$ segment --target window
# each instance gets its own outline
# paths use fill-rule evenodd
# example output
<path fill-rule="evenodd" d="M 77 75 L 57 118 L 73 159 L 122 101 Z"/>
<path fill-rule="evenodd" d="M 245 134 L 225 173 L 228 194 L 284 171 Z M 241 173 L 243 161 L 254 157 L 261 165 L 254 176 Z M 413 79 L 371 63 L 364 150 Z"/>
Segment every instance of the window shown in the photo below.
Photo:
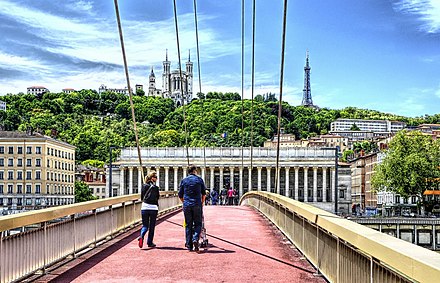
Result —
<path fill-rule="evenodd" d="M 0 154 L 4 154 L 4 146 L 0 146 Z"/>
<path fill-rule="evenodd" d="M 13 176 L 14 174 L 13 173 L 15 172 L 11 171 L 8 171 L 8 180 L 13 180 Z"/>
<path fill-rule="evenodd" d="M 23 147 L 19 146 L 18 148 L 17 146 L 17 150 L 18 154 L 23 154 Z"/>
<path fill-rule="evenodd" d="M 9 146 L 8 149 L 8 154 L 13 154 L 13 146 Z"/>
<path fill-rule="evenodd" d="M 17 204 L 18 206 L 22 206 L 22 198 L 18 198 L 17 200 Z"/>
<path fill-rule="evenodd" d="M 10 206 L 12 205 L 12 198 L 8 198 L 7 204 Z"/>
<path fill-rule="evenodd" d="M 41 203 L 40 198 L 36 198 L 35 201 L 35 205 L 41 205 Z"/>
<path fill-rule="evenodd" d="M 0 167 L 3 167 L 4 165 L 4 158 L 0 158 Z"/>
<path fill-rule="evenodd" d="M 26 166 L 32 166 L 32 159 L 26 159 Z"/>
<path fill-rule="evenodd" d="M 31 180 L 32 179 L 31 174 L 32 172 L 31 171 L 27 171 L 26 174 L 26 180 Z"/>
<path fill-rule="evenodd" d="M 339 190 L 339 198 L 345 198 L 345 190 Z"/>
<path fill-rule="evenodd" d="M 401 196 L 397 195 L 395 197 L 395 203 L 398 204 L 400 203 L 400 197 Z"/>
<path fill-rule="evenodd" d="M 31 194 L 31 190 L 32 186 L 29 184 L 27 185 L 26 186 L 26 192 L 27 194 Z"/>
<path fill-rule="evenodd" d="M 0 180 L 4 180 L 4 172 L 2 171 L 0 171 Z"/>
<path fill-rule="evenodd" d="M 13 158 L 9 158 L 8 161 L 8 165 L 9 167 L 13 166 Z"/>
<path fill-rule="evenodd" d="M 36 178 L 35 176 L 36 180 L 41 180 L 41 172 L 40 171 L 36 171 Z"/>
<path fill-rule="evenodd" d="M 23 193 L 22 189 L 23 189 L 21 184 L 18 184 L 17 187 L 17 194 L 22 194 Z"/>
<path fill-rule="evenodd" d="M 23 165 L 23 161 L 20 157 L 18 160 L 17 158 L 17 165 L 18 167 L 22 167 Z"/>
<path fill-rule="evenodd" d="M 41 185 L 39 184 L 38 183 L 35 187 L 35 193 L 37 194 L 41 194 Z"/>
<path fill-rule="evenodd" d="M 47 159 L 47 167 L 50 168 L 50 161 L 51 160 Z"/>
<path fill-rule="evenodd" d="M 416 196 L 412 196 L 411 199 L 412 204 L 413 204 L 417 203 L 416 198 Z"/>
<path fill-rule="evenodd" d="M 31 146 L 27 146 L 26 149 L 26 153 L 28 154 L 32 154 L 32 147 Z"/>
<path fill-rule="evenodd" d="M 51 154 L 49 154 L 53 156 L 54 154 L 53 149 L 52 148 L 51 150 Z"/>
<path fill-rule="evenodd" d="M 5 205 L 3 203 L 3 198 L 0 198 L 0 206 L 1 206 Z"/>
<path fill-rule="evenodd" d="M 3 194 L 4 186 L 3 184 L 0 184 L 0 194 Z M 0 197 L 0 199 L 1 199 L 1 198 Z"/>
<path fill-rule="evenodd" d="M 50 190 L 50 188 L 49 184 L 47 184 L 46 189 L 46 194 L 49 194 Z"/>
<path fill-rule="evenodd" d="M 41 167 L 41 159 L 36 159 L 36 167 Z"/>
<path fill-rule="evenodd" d="M 23 178 L 23 172 L 21 171 L 17 171 L 17 180 L 22 180 Z"/>
<path fill-rule="evenodd" d="M 36 148 L 36 154 L 41 154 L 42 150 L 41 152 L 41 148 L 42 147 L 38 146 Z"/>
<path fill-rule="evenodd" d="M 47 148 L 47 155 L 50 155 L 50 150 L 51 149 Z"/>
<path fill-rule="evenodd" d="M 13 185 L 12 184 L 8 184 L 8 194 L 12 194 L 13 192 Z"/>
<path fill-rule="evenodd" d="M 30 198 L 26 198 L 26 205 L 32 205 L 32 199 Z"/>

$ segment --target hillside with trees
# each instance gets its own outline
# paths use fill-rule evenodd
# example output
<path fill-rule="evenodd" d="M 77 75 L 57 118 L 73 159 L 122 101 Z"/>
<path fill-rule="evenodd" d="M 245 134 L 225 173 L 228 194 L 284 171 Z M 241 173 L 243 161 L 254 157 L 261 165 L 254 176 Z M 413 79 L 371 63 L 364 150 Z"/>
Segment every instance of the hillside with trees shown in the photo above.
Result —
<path fill-rule="evenodd" d="M 257 95 L 253 101 L 247 100 L 241 101 L 240 94 L 234 93 L 209 92 L 205 94 L 200 94 L 188 106 L 175 108 L 173 100 L 134 94 L 133 101 L 141 146 L 150 146 L 167 147 L 184 146 L 186 139 L 189 146 L 241 146 L 243 137 L 244 145 L 262 146 L 265 140 L 273 137 L 277 127 L 278 104 L 274 94 Z M 128 95 L 105 92 L 100 94 L 93 90 L 83 90 L 72 94 L 58 93 L 48 93 L 38 96 L 27 94 L 5 95 L 1 99 L 7 103 L 7 111 L 0 111 L 0 127 L 4 130 L 12 131 L 14 130 L 38 132 L 65 141 L 77 147 L 76 156 L 77 161 L 96 160 L 108 162 L 109 156 L 108 149 L 111 144 L 122 147 L 135 146 L 135 141 Z M 411 118 L 370 110 L 348 107 L 341 110 L 307 108 L 302 106 L 293 106 L 283 102 L 283 108 L 281 126 L 285 129 L 285 133 L 294 134 L 297 139 L 328 133 L 332 121 L 339 118 L 404 120 L 408 125 L 417 125 L 423 123 L 440 123 L 440 114 Z M 187 136 L 184 129 L 184 110 L 187 124 Z M 253 135 L 251 135 L 252 121 L 250 116 L 253 116 Z M 244 130 L 242 133 L 242 118 L 243 117 Z"/>

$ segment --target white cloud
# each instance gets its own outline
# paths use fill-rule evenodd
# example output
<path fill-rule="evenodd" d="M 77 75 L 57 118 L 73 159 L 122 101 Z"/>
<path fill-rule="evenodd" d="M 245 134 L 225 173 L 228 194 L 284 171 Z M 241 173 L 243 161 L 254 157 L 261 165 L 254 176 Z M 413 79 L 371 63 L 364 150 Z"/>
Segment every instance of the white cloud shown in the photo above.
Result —
<path fill-rule="evenodd" d="M 440 0 L 399 0 L 394 6 L 396 10 L 405 13 L 414 14 L 419 16 L 424 23 L 420 28 L 423 31 L 429 33 L 436 33 L 440 32 Z"/>

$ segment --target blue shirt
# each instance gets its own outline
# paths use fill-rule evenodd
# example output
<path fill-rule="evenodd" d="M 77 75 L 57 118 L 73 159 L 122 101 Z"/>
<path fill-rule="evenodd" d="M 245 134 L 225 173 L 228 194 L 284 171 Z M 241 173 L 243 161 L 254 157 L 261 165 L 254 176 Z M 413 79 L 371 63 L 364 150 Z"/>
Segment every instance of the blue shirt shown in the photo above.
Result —
<path fill-rule="evenodd" d="M 178 197 L 184 199 L 183 203 L 183 207 L 200 206 L 202 205 L 202 200 L 201 202 L 202 195 L 206 195 L 206 187 L 202 178 L 193 174 L 190 174 L 181 181 L 179 188 Z"/>

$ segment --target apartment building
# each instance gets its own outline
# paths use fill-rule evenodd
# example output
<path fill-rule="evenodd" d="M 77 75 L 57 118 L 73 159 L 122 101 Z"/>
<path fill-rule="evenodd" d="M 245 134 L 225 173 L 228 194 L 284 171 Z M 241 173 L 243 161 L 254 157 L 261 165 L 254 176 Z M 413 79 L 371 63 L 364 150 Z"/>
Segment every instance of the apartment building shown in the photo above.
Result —
<path fill-rule="evenodd" d="M 406 127 L 406 123 L 398 121 L 380 120 L 375 120 L 353 119 L 347 119 L 339 118 L 332 122 L 330 128 L 330 132 L 350 131 L 355 124 L 358 127 L 360 131 L 374 132 L 377 133 L 394 133 L 405 128 Z"/>
<path fill-rule="evenodd" d="M 105 169 L 101 168 L 91 167 L 93 166 L 87 166 L 79 164 L 76 167 L 75 177 L 76 181 L 81 181 L 85 183 L 89 188 L 92 194 L 100 199 L 106 198 L 106 175 Z"/>
<path fill-rule="evenodd" d="M 27 94 L 31 94 L 36 95 L 43 94 L 51 91 L 45 87 L 43 86 L 32 86 L 27 88 Z"/>
<path fill-rule="evenodd" d="M 30 210 L 44 208 L 54 206 L 74 203 L 75 146 L 37 133 L 26 133 L 22 132 L 0 131 L 0 209 L 14 211 Z"/>

